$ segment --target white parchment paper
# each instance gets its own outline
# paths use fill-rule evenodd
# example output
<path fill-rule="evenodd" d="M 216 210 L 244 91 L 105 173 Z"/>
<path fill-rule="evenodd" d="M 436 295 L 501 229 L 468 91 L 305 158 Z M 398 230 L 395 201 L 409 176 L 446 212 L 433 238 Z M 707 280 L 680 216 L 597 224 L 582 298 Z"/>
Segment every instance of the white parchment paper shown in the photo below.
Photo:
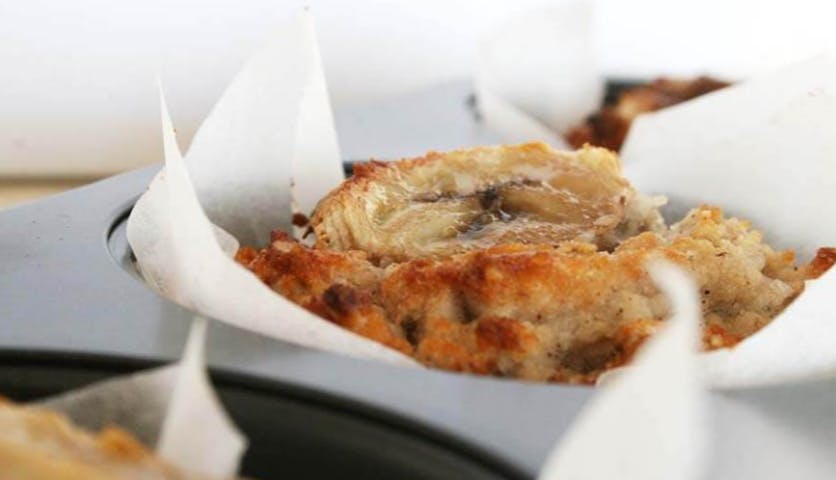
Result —
<path fill-rule="evenodd" d="M 129 220 L 127 235 L 144 277 L 163 295 L 218 320 L 276 338 L 306 346 L 404 365 L 417 365 L 414 360 L 320 318 L 275 293 L 231 258 L 238 241 L 252 245 L 266 245 L 272 228 L 290 231 L 294 199 L 299 208 L 307 208 L 342 180 L 341 162 L 310 16 L 305 13 L 279 29 L 269 43 L 252 58 L 233 81 L 197 133 L 186 157 L 181 157 L 165 103 L 161 101 L 165 166 L 136 204 Z"/>
<path fill-rule="evenodd" d="M 210 383 L 205 366 L 205 334 L 207 325 L 205 319 L 197 319 L 193 325 L 183 357 L 180 362 L 175 383 L 156 445 L 157 452 L 164 458 L 187 469 L 214 477 L 227 477 L 236 472 L 247 443 L 243 435 L 239 432 L 225 412 Z"/>
<path fill-rule="evenodd" d="M 836 60 L 829 56 L 822 56 L 738 84 L 657 112 L 640 116 L 633 124 L 620 154 L 629 178 L 640 191 L 667 193 L 677 204 L 694 205 L 705 203 L 721 206 L 730 213 L 744 217 L 765 232 L 769 241 L 782 247 L 796 249 L 804 258 L 809 258 L 816 248 L 836 242 L 836 224 L 824 209 L 833 203 L 836 186 L 836 125 L 831 120 L 836 109 Z"/>
<path fill-rule="evenodd" d="M 246 448 L 246 440 L 232 423 L 219 402 L 208 380 L 205 369 L 204 352 L 206 321 L 197 318 L 193 325 L 182 359 L 176 364 L 104 381 L 40 401 L 38 405 L 64 413 L 80 426 L 95 431 L 113 424 L 130 432 L 147 445 L 154 446 L 161 457 L 184 470 L 217 478 L 232 478 L 237 471 L 240 458 Z"/>

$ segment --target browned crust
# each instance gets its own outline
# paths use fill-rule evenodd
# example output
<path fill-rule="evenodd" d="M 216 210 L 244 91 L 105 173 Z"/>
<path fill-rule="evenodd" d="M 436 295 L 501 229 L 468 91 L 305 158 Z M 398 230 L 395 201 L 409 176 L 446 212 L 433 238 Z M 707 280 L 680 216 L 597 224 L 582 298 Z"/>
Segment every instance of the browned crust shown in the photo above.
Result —
<path fill-rule="evenodd" d="M 443 259 L 418 259 L 382 268 L 372 265 L 361 251 L 340 252 L 306 248 L 280 235 L 271 247 L 260 251 L 243 248 L 237 259 L 277 291 L 310 310 L 342 326 L 411 355 L 427 365 L 445 369 L 528 379 L 592 383 L 603 370 L 624 364 L 667 315 L 667 304 L 644 269 L 648 259 L 664 257 L 691 271 L 700 286 L 705 320 L 704 347 L 708 349 L 732 346 L 770 321 L 802 290 L 804 280 L 834 262 L 833 249 L 823 249 L 810 268 L 796 269 L 792 252 L 775 252 L 761 243 L 761 237 L 744 222 L 724 218 L 719 208 L 701 207 L 680 224 L 671 238 L 648 232 L 627 240 L 612 252 L 600 251 L 593 245 L 569 242 L 556 247 L 547 245 L 504 244 Z M 763 256 L 761 267 L 749 263 L 752 256 Z"/>
<path fill-rule="evenodd" d="M 816 255 L 809 265 L 807 271 L 808 278 L 818 278 L 832 267 L 836 261 L 836 248 L 825 247 L 818 249 Z"/>
<path fill-rule="evenodd" d="M 281 232 L 274 232 L 272 248 L 257 250 L 250 247 L 243 247 L 238 250 L 235 259 L 250 270 L 266 284 L 292 301 L 312 312 L 343 327 L 405 353 L 411 353 L 412 347 L 398 329 L 387 322 L 384 314 L 374 300 L 380 273 L 377 268 L 369 263 L 365 254 L 361 252 L 339 252 L 307 248 L 291 240 Z"/>

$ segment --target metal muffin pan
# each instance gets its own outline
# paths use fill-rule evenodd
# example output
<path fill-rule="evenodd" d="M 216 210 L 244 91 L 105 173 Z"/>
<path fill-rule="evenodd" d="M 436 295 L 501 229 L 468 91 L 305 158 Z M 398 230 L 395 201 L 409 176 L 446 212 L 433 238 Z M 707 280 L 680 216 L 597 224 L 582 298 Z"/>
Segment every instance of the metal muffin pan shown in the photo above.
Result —
<path fill-rule="evenodd" d="M 590 388 L 537 384 L 420 369 L 407 369 L 330 354 L 269 339 L 214 321 L 209 328 L 208 360 L 215 386 L 233 418 L 251 440 L 243 471 L 253 477 L 355 478 L 534 478 L 555 441 L 559 439 L 593 392 Z M 136 276 L 124 230 L 129 210 L 160 166 L 156 165 L 120 175 L 41 201 L 0 212 L 0 394 L 23 400 L 66 390 L 103 378 L 174 360 L 180 355 L 193 313 L 155 294 Z M 775 473 L 806 465 L 804 458 L 793 460 L 783 455 L 763 455 L 764 448 L 781 441 L 765 434 L 759 419 L 738 409 L 743 404 L 786 430 L 801 429 L 822 445 L 836 445 L 836 418 L 829 414 L 836 399 L 836 380 L 712 394 L 713 426 L 717 432 L 710 478 L 738 478 L 756 471 Z M 387 151 L 397 152 L 408 139 L 408 149 L 447 149 L 463 144 L 500 143 L 473 121 L 473 111 L 465 102 L 470 86 L 460 82 L 361 111 L 337 112 L 336 119 L 347 158 L 364 158 Z M 615 82 L 610 84 L 610 101 L 614 92 L 632 82 Z"/>

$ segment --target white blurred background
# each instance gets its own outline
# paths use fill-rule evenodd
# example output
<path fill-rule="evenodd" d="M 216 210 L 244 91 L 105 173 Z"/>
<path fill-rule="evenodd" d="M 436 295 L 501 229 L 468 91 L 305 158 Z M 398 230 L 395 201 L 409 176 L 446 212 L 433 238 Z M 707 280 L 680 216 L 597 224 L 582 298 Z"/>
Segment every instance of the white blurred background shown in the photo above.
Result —
<path fill-rule="evenodd" d="M 316 19 L 327 79 L 336 109 L 398 95 L 455 78 L 468 78 L 474 67 L 480 40 L 516 12 L 564 0 L 434 0 L 412 1 L 357 0 L 153 0 L 133 1 L 91 0 L 0 0 L 0 203 L 6 191 L 6 203 L 28 195 L 19 186 L 41 193 L 46 178 L 60 187 L 160 160 L 155 77 L 162 76 L 183 147 L 237 68 L 268 31 L 308 4 Z M 836 47 L 836 2 L 825 0 L 768 1 L 749 0 L 596 0 L 594 36 L 599 66 L 607 74 L 626 78 L 670 74 L 711 73 L 734 80 Z"/>

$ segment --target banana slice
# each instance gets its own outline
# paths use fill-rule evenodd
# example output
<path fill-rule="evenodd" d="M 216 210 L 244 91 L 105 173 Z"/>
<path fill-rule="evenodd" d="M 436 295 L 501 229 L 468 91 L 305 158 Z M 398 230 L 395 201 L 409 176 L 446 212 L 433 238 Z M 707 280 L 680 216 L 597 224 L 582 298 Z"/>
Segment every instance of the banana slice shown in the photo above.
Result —
<path fill-rule="evenodd" d="M 585 147 L 575 152 L 557 152 L 541 142 L 514 146 L 483 147 L 443 153 L 430 153 L 424 157 L 389 163 L 373 162 L 355 166 L 355 175 L 321 201 L 313 214 L 311 223 L 317 239 L 317 247 L 338 250 L 363 250 L 372 260 L 383 263 L 426 257 L 440 257 L 509 242 L 555 244 L 568 240 L 595 242 L 601 248 L 611 248 L 623 237 L 664 226 L 657 210 L 658 202 L 641 199 L 621 174 L 619 160 L 613 152 L 601 148 Z"/>

